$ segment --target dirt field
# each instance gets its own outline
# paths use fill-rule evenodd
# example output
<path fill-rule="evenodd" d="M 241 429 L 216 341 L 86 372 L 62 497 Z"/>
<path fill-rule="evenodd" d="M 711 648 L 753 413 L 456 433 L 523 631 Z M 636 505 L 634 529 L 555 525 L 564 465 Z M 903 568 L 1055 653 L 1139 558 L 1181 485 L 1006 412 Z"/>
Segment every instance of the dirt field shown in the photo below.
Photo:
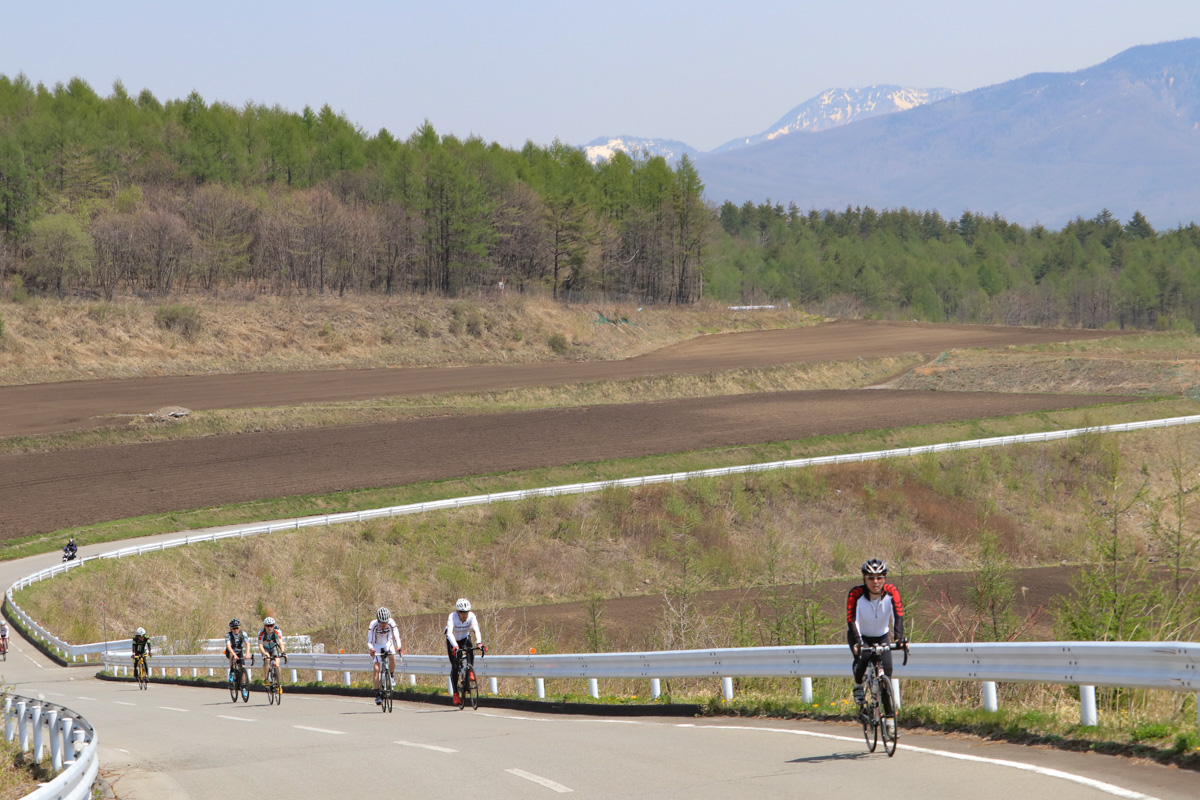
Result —
<path fill-rule="evenodd" d="M 166 406 L 181 406 L 193 410 L 245 408 L 370 399 L 380 397 L 474 392 L 525 387 L 628 379 L 664 374 L 690 374 L 821 361 L 840 361 L 912 353 L 936 354 L 954 348 L 1000 347 L 1110 337 L 1113 332 L 942 325 L 863 321 L 839 321 L 808 328 L 703 336 L 641 356 L 620 361 L 364 370 L 337 370 L 64 382 L 0 387 L 0 437 L 45 433 L 124 423 L 128 415 L 144 415 Z"/>

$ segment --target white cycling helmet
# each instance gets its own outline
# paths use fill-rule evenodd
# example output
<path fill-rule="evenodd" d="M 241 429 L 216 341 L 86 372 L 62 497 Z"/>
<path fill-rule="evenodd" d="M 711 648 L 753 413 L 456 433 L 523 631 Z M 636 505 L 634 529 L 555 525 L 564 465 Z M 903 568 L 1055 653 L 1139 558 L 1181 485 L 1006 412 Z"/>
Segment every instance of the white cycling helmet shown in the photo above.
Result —
<path fill-rule="evenodd" d="M 276 621 L 273 617 L 267 616 L 263 621 L 263 626 L 272 626 L 276 625 Z"/>
<path fill-rule="evenodd" d="M 464 612 L 469 612 L 471 609 L 471 603 L 465 598 L 459 598 L 456 602 L 455 607 L 457 611 Z"/>
<path fill-rule="evenodd" d="M 140 627 L 138 627 L 135 632 L 137 636 L 145 636 L 146 632 L 144 628 Z"/>
<path fill-rule="evenodd" d="M 390 620 L 391 616 L 390 610 L 385 607 L 380 607 L 377 612 L 376 616 L 379 623 L 386 623 Z"/>
<path fill-rule="evenodd" d="M 864 576 L 886 576 L 888 571 L 888 566 L 886 562 L 876 558 L 872 558 L 862 564 L 861 571 Z"/>

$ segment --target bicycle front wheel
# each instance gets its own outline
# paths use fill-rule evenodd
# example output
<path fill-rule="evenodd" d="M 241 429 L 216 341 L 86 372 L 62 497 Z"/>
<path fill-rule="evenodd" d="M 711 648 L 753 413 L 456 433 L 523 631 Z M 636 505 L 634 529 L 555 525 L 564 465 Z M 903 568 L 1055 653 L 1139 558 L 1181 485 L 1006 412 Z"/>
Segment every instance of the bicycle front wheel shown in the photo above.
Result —
<path fill-rule="evenodd" d="M 894 756 L 896 749 L 898 738 L 898 730 L 894 713 L 896 707 L 891 703 L 889 694 L 890 690 L 886 685 L 881 684 L 881 698 L 887 698 L 887 705 L 891 705 L 893 711 L 893 715 L 889 717 L 882 717 L 881 722 L 882 736 L 886 753 L 890 757 Z"/>
<path fill-rule="evenodd" d="M 477 709 L 478 705 L 478 689 L 477 682 L 475 678 L 473 670 L 468 673 L 468 678 L 467 682 L 469 689 L 470 702 L 472 709 Z"/>
<path fill-rule="evenodd" d="M 147 668 L 144 661 L 140 660 L 135 665 L 135 677 L 139 687 L 139 689 L 143 690 L 147 689 L 148 683 Z"/>
<path fill-rule="evenodd" d="M 240 687 L 240 676 L 239 672 L 235 671 L 228 687 L 230 692 L 232 702 L 236 703 L 239 699 Z"/>

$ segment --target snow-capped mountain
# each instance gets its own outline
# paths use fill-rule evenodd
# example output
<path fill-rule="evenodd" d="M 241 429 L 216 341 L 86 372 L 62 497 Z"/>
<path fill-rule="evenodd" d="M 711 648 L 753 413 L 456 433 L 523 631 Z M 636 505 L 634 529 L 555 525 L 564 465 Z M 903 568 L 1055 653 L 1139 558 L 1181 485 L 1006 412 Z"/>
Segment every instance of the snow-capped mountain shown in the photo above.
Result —
<path fill-rule="evenodd" d="M 700 154 L 698 150 L 680 141 L 630 136 L 626 135 L 614 137 L 598 137 L 583 147 L 589 161 L 594 164 L 601 160 L 608 160 L 617 152 L 624 152 L 634 157 L 649 156 L 661 156 L 669 163 L 675 163 L 685 154 L 692 158 Z"/>
<path fill-rule="evenodd" d="M 863 88 L 844 88 L 830 89 L 794 108 L 766 130 L 754 135 L 734 139 L 710 151 L 702 152 L 681 141 L 631 136 L 599 137 L 583 147 L 590 163 L 608 159 L 618 150 L 634 156 L 660 156 L 674 165 L 684 153 L 693 159 L 699 155 L 712 155 L 777 139 L 795 132 L 815 132 L 841 126 L 861 119 L 902 111 L 936 102 L 956 94 L 952 89 L 925 89 L 880 85 Z"/>
<path fill-rule="evenodd" d="M 791 110 L 766 130 L 752 136 L 734 139 L 708 152 L 715 154 L 754 145 L 798 132 L 817 132 L 871 117 L 903 111 L 937 102 L 957 94 L 954 90 L 942 88 L 924 89 L 887 85 L 878 85 L 862 88 L 838 88 L 830 89 Z"/>
<path fill-rule="evenodd" d="M 1200 37 L 1131 48 L 1093 67 L 1066 73 L 1038 73 L 950 97 L 939 102 L 807 135 L 793 135 L 696 159 L 708 201 L 795 203 L 802 209 L 843 209 L 849 206 L 935 210 L 951 219 L 966 211 L 1001 215 L 1013 223 L 1060 226 L 1079 216 L 1089 220 L 1105 209 L 1121 220 L 1140 211 L 1159 229 L 1200 221 Z"/>

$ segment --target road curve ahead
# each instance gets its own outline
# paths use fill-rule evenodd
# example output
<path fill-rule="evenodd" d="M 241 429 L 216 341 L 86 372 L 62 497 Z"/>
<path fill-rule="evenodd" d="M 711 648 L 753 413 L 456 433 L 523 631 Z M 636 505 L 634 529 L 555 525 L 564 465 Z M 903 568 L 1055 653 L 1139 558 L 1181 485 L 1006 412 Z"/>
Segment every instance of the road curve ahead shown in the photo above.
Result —
<path fill-rule="evenodd" d="M 155 684 L 140 692 L 135 685 L 96 680 L 90 668 L 56 668 L 19 636 L 0 671 L 18 693 L 43 696 L 79 712 L 95 726 L 101 739 L 102 770 L 121 800 L 270 796 L 377 800 L 381 796 L 433 797 L 456 791 L 467 797 L 536 798 L 568 793 L 603 798 L 687 797 L 750 798 L 838 797 L 855 787 L 873 787 L 897 800 L 964 797 L 980 800 L 1053 797 L 1057 800 L 1106 800 L 1113 797 L 1194 800 L 1200 781 L 1194 773 L 1102 755 L 1073 753 L 903 732 L 901 749 L 892 760 L 882 753 L 868 754 L 857 729 L 849 725 L 788 721 L 647 718 L 631 720 L 493 710 L 462 711 L 443 705 L 400 703 L 392 715 L 381 714 L 369 699 L 285 693 L 281 706 L 269 706 L 259 692 L 247 703 L 230 703 L 227 691 Z M 45 555 L 0 564 L 3 585 L 56 560 Z M 88 555 L 117 545 L 83 548 Z M 529 691 L 512 680 L 512 689 Z"/>

